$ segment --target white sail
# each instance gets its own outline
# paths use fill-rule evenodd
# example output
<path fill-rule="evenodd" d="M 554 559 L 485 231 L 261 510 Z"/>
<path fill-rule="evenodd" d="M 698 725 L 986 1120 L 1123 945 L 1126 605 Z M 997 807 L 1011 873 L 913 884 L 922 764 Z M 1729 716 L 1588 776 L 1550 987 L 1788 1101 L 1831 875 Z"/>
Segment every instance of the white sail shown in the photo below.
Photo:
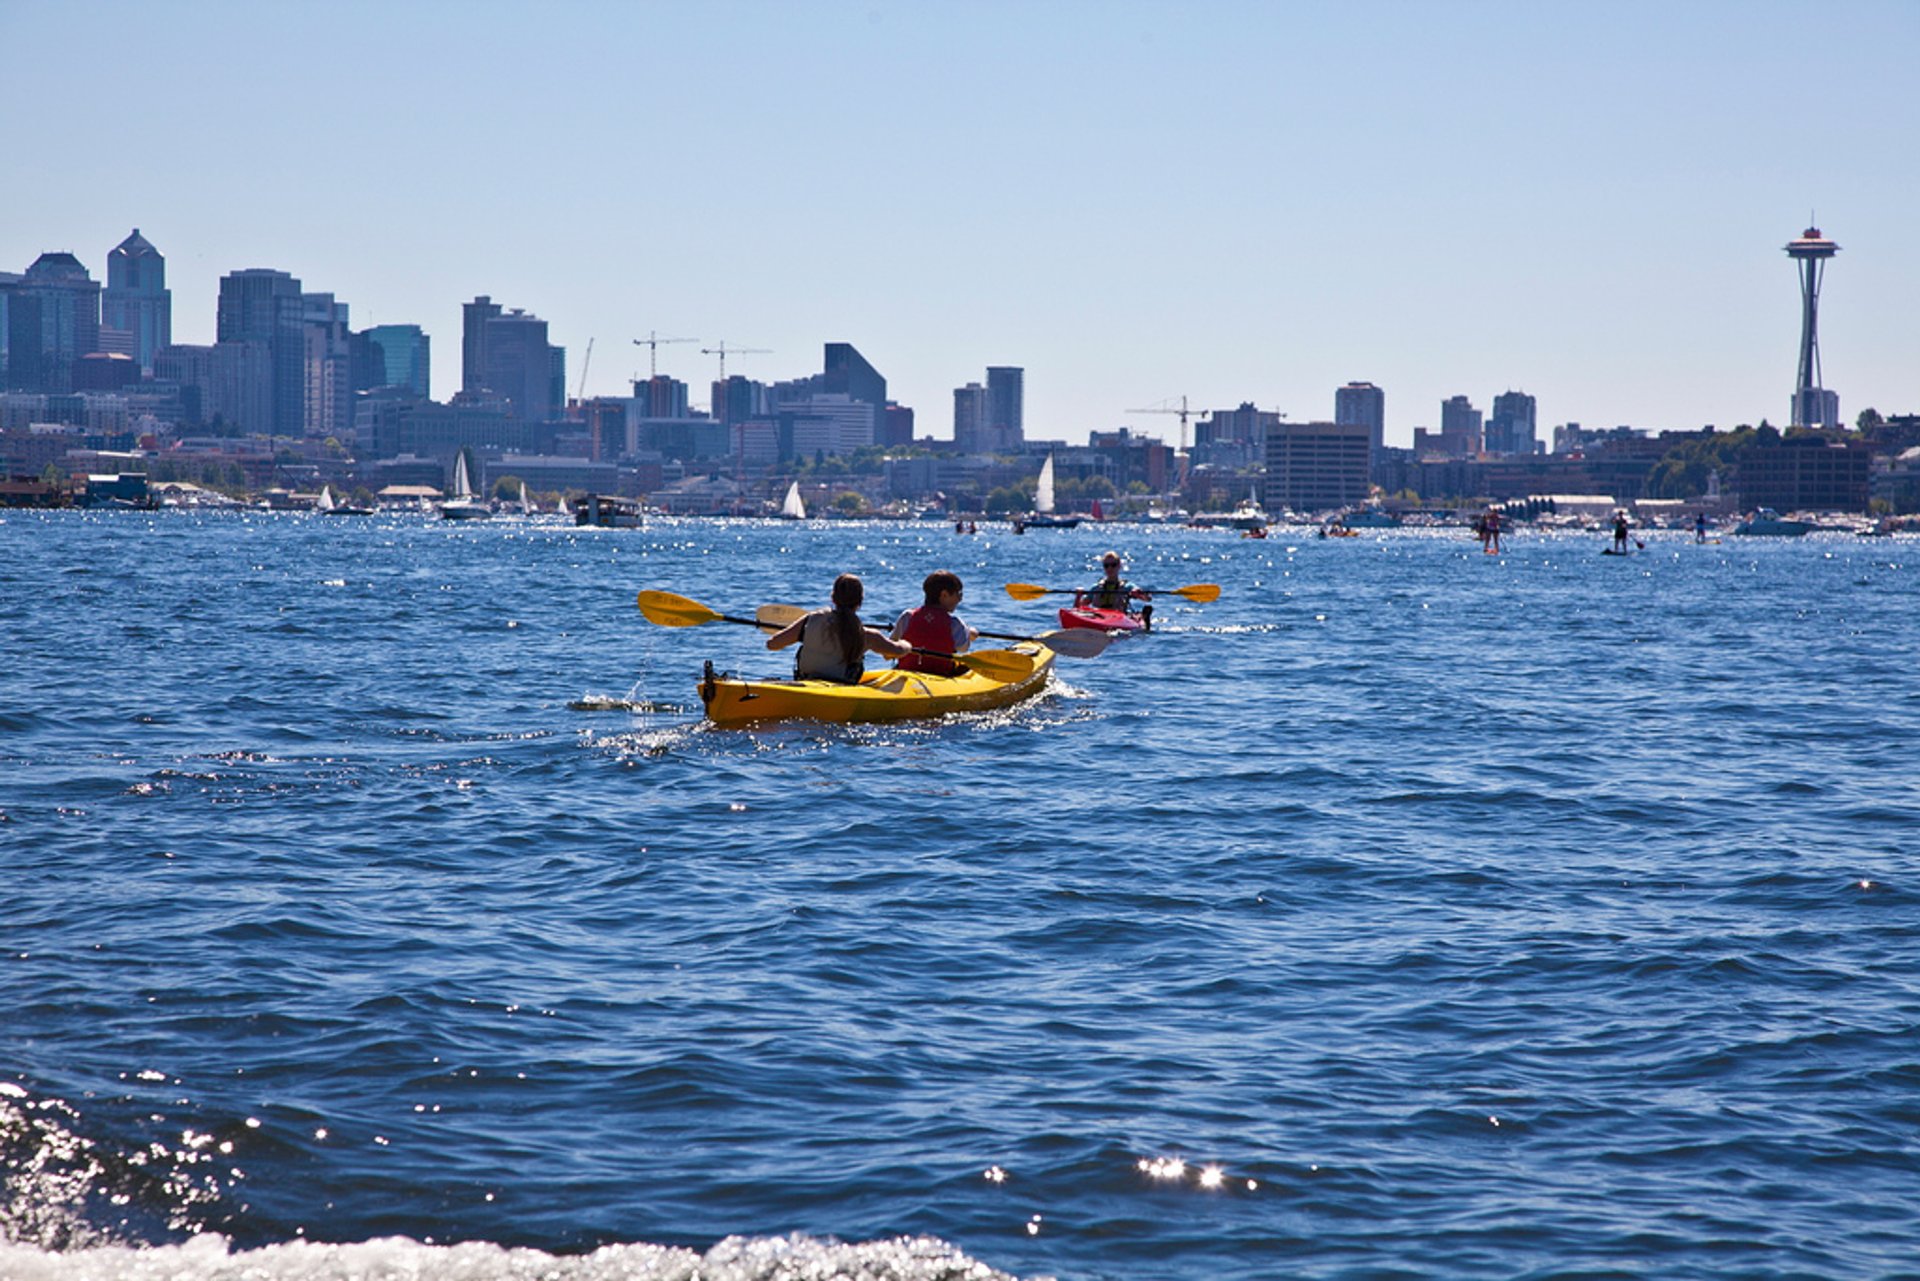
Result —
<path fill-rule="evenodd" d="M 781 515 L 789 519 L 804 519 L 806 515 L 804 504 L 799 491 L 797 481 L 793 481 L 790 485 L 782 504 Z"/>
<path fill-rule="evenodd" d="M 335 509 L 336 503 L 331 493 L 330 486 L 323 484 L 316 506 L 321 512 L 329 512 Z"/>
<path fill-rule="evenodd" d="M 558 515 L 564 519 L 571 519 L 573 514 L 569 504 L 563 493 L 558 501 L 556 510 Z"/>
<path fill-rule="evenodd" d="M 1034 501 L 1034 512 L 1044 515 L 1053 514 L 1055 507 L 1054 484 L 1054 459 L 1050 453 L 1042 465 L 1036 485 Z"/>
<path fill-rule="evenodd" d="M 456 500 L 463 500 L 472 498 L 472 489 L 466 460 L 466 456 L 463 452 L 457 455 L 452 485 L 452 497 Z"/>
<path fill-rule="evenodd" d="M 519 489 L 518 510 L 523 515 L 529 515 L 533 513 L 534 509 L 529 497 L 525 482 L 521 481 Z"/>

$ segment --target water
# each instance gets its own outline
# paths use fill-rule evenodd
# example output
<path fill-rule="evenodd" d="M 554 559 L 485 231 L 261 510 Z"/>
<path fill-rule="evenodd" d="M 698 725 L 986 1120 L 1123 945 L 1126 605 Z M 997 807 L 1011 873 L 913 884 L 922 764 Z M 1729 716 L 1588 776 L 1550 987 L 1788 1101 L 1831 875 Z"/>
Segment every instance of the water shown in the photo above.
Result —
<path fill-rule="evenodd" d="M 1057 1277 L 1915 1276 L 1920 1121 L 1920 916 L 1916 869 L 1920 547 L 1903 539 L 1649 540 L 1644 555 L 1599 557 L 1606 535 L 1517 534 L 1497 558 L 1458 531 L 1331 540 L 1142 527 L 957 537 L 944 525 L 663 522 L 643 531 L 278 516 L 21 513 L 0 520 L 0 1223 L 5 1277 Z M 699 721 L 699 663 L 771 675 L 784 664 L 746 627 L 661 630 L 641 621 L 634 591 L 662 587 L 740 615 L 767 601 L 816 605 L 842 568 L 867 577 L 871 619 L 913 602 L 929 569 L 961 572 L 976 627 L 1040 629 L 1052 606 L 1009 600 L 1004 582 L 1089 583 L 1109 542 L 1145 586 L 1220 583 L 1216 604 L 1159 600 L 1160 635 L 1118 643 L 1021 708 L 934 724 L 713 731 Z"/>

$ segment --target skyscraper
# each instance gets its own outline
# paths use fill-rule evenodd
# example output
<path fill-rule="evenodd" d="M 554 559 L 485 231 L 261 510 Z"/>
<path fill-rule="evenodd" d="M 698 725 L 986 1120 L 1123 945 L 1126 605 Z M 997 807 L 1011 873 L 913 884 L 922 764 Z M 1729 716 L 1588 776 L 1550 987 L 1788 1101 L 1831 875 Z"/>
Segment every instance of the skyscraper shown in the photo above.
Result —
<path fill-rule="evenodd" d="M 987 410 L 987 390 L 981 384 L 974 382 L 953 390 L 953 428 L 956 445 L 962 453 L 988 452 L 991 448 L 986 428 Z"/>
<path fill-rule="evenodd" d="M 6 389 L 66 394 L 74 389 L 74 375 L 79 358 L 100 349 L 100 286 L 71 252 L 57 251 L 42 254 L 8 289 Z"/>
<path fill-rule="evenodd" d="M 834 342 L 825 344 L 822 390 L 829 394 L 844 394 L 855 400 L 875 406 L 877 412 L 887 404 L 887 380 L 849 343 Z"/>
<path fill-rule="evenodd" d="M 1357 381 L 1336 389 L 1334 423 L 1341 425 L 1359 425 L 1368 427 L 1371 434 L 1371 449 L 1377 454 L 1384 446 L 1384 390 L 1369 382 Z"/>
<path fill-rule="evenodd" d="M 152 373 L 156 352 L 171 344 L 171 296 L 165 284 L 165 259 L 136 229 L 109 254 L 103 316 L 104 327 L 127 333 L 131 338 L 130 352 L 145 373 Z"/>
<path fill-rule="evenodd" d="M 1822 235 L 1818 227 L 1808 226 L 1800 237 L 1785 246 L 1785 251 L 1795 262 L 1802 293 L 1802 327 L 1796 383 L 1791 419 L 1795 427 L 1838 427 L 1838 397 L 1824 390 L 1817 339 L 1817 300 L 1825 263 L 1839 251 L 1840 247 Z"/>
<path fill-rule="evenodd" d="M 363 389 L 383 387 L 404 387 L 423 399 L 431 396 L 430 336 L 418 325 L 384 325 L 372 327 L 355 335 L 355 339 L 362 345 L 366 365 L 357 381 L 364 384 Z"/>
<path fill-rule="evenodd" d="M 1485 426 L 1484 445 L 1487 453 L 1509 455 L 1529 455 L 1537 452 L 1536 402 L 1534 397 L 1523 392 L 1510 390 L 1495 397 L 1492 403 L 1492 413 Z"/>
<path fill-rule="evenodd" d="M 515 417 L 528 422 L 549 421 L 565 402 L 564 349 L 550 346 L 546 321 L 519 308 L 507 312 L 485 295 L 463 305 L 462 391 L 470 396 L 490 395 L 509 402 Z"/>
<path fill-rule="evenodd" d="M 1441 408 L 1441 440 L 1443 446 L 1451 455 L 1468 457 L 1479 454 L 1484 447 L 1481 412 L 1463 395 L 1456 395 L 1444 401 Z"/>
<path fill-rule="evenodd" d="M 1003 452 L 1016 452 L 1024 442 L 1024 369 L 1019 367 L 988 367 L 986 390 L 986 428 L 991 448 Z"/>
<path fill-rule="evenodd" d="M 232 272 L 221 278 L 216 313 L 216 345 L 257 342 L 263 349 L 264 361 L 252 357 L 232 364 L 241 379 L 264 379 L 262 388 L 235 388 L 232 404 L 245 407 L 250 417 L 237 420 L 243 429 L 292 436 L 302 435 L 305 427 L 306 364 L 305 305 L 300 280 L 283 271 L 255 268 Z M 265 422 L 250 418 L 263 405 L 270 407 Z"/>

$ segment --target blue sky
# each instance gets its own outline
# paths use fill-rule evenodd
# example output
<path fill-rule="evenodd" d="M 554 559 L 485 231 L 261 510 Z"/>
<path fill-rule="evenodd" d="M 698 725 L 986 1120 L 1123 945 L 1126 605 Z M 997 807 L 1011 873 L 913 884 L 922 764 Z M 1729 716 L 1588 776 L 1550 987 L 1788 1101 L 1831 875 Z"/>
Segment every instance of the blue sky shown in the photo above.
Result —
<path fill-rule="evenodd" d="M 1821 353 L 1844 413 L 1920 411 L 1920 99 L 1909 82 L 1920 44 L 1920 3 L 1625 2 L 1067 3 L 406 3 L 0 1 L 10 141 L 0 153 L 0 270 L 22 270 L 43 250 L 71 249 L 103 280 L 107 252 L 136 225 L 167 256 L 176 341 L 211 342 L 218 277 L 239 267 L 281 268 L 350 304 L 353 324 L 419 323 L 433 336 L 436 396 L 458 388 L 460 304 L 481 292 L 547 319 L 577 387 L 590 337 L 589 394 L 622 394 L 647 357 L 631 340 L 652 331 L 703 340 L 660 348 L 660 366 L 705 400 L 717 343 L 771 350 L 728 360 L 728 370 L 770 380 L 817 371 L 825 341 L 853 341 L 918 413 L 918 434 L 951 435 L 951 390 L 1002 363 L 1026 368 L 1028 437 L 1070 440 L 1125 424 L 1172 439 L 1176 419 L 1128 412 L 1186 396 L 1200 408 L 1251 402 L 1301 420 L 1330 417 L 1335 386 L 1365 378 L 1387 389 L 1388 444 L 1407 444 L 1448 395 L 1532 391 L 1542 423 L 1687 428 L 1786 419 L 1798 345 L 1798 285 L 1781 247 L 1814 217 L 1842 247 L 1822 290 Z"/>

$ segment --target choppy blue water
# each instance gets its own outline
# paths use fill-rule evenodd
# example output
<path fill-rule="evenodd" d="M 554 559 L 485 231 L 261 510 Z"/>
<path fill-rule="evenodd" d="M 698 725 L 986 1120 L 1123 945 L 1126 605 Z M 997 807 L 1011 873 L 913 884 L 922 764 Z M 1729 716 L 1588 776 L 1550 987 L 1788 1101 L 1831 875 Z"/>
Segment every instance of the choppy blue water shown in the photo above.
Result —
<path fill-rule="evenodd" d="M 641 531 L 275 516 L 47 513 L 0 520 L 0 1274 L 9 1277 L 957 1277 L 1000 1273 L 1061 1278 L 1914 1275 L 1920 1253 L 1920 770 L 1920 545 L 1901 539 L 1652 539 L 1643 555 L 1598 557 L 1605 535 L 1519 534 L 1494 558 L 1459 531 L 1327 541 L 1146 527 L 956 537 L 946 525 L 663 522 Z M 913 603 L 929 569 L 960 571 L 976 627 L 1040 629 L 1051 606 L 1011 601 L 1001 584 L 1090 582 L 1109 542 L 1144 586 L 1220 583 L 1217 604 L 1160 600 L 1161 633 L 1070 664 L 1041 700 L 993 715 L 895 727 L 706 729 L 693 686 L 701 662 L 768 675 L 783 665 L 746 627 L 651 628 L 632 604 L 639 587 L 673 589 L 728 612 L 822 600 L 835 571 L 862 572 L 873 618 Z"/>

